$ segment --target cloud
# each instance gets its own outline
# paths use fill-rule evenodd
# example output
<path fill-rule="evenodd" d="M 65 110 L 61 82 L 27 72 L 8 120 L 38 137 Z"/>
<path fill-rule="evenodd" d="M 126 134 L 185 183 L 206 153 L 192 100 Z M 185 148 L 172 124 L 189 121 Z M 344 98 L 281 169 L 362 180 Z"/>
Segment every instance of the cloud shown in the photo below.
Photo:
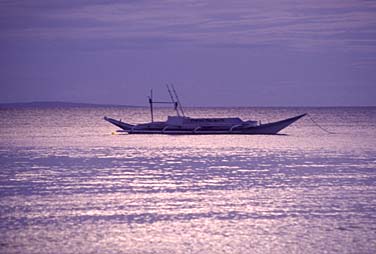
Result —
<path fill-rule="evenodd" d="M 372 1 L 346 0 L 330 0 L 286 1 L 275 0 L 265 1 L 230 1 L 214 0 L 205 2 L 193 0 L 183 1 L 172 0 L 156 1 L 65 1 L 58 3 L 47 1 L 0 1 L 1 17 L 0 25 L 3 31 L 1 38 L 12 38 L 54 40 L 58 39 L 71 40 L 120 40 L 124 46 L 141 45 L 145 47 L 184 45 L 248 47 L 263 45 L 283 46 L 299 50 L 319 50 L 324 48 L 376 52 L 376 2 Z"/>

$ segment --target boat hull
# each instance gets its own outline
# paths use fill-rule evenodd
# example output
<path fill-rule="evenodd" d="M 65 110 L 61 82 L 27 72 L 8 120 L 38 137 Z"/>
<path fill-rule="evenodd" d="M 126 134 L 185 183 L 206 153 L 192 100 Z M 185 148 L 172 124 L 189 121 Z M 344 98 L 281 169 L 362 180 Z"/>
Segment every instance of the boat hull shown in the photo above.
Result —
<path fill-rule="evenodd" d="M 166 127 L 158 129 L 138 128 L 136 126 L 132 125 L 110 118 L 105 117 L 104 119 L 109 122 L 119 127 L 129 134 L 155 134 L 178 135 L 218 135 L 223 134 L 232 135 L 236 134 L 241 135 L 253 135 L 258 134 L 269 135 L 278 134 L 282 130 L 301 118 L 307 114 L 303 114 L 293 117 L 275 122 L 257 125 L 258 126 L 236 126 L 229 129 L 217 129 L 219 130 L 211 129 L 200 128 L 190 129 L 183 129 L 176 127 Z"/>

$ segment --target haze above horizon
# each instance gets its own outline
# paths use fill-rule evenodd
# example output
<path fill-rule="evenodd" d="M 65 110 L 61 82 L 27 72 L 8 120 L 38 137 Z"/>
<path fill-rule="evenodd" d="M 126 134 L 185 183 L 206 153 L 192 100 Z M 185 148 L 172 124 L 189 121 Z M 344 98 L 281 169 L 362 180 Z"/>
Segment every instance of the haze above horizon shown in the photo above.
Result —
<path fill-rule="evenodd" d="M 57 2 L 36 0 L 32 1 L 0 1 L 0 103 L 8 103 L 38 101 L 61 101 L 98 104 L 145 105 L 149 90 L 153 89 L 157 98 L 168 99 L 165 83 L 174 84 L 183 100 L 183 104 L 209 106 L 376 106 L 376 2 L 355 0 L 261 1 L 203 1 L 191 0 L 182 2 L 177 0 L 147 1 L 84 0 Z"/>

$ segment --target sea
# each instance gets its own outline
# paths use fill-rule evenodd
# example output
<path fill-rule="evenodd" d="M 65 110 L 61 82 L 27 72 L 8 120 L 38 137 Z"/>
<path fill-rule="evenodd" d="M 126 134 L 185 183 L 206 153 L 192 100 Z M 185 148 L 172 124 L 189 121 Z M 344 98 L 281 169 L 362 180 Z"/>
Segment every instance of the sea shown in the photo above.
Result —
<path fill-rule="evenodd" d="M 57 253 L 125 253 L 129 254 L 218 253 L 376 253 L 376 107 L 333 107 L 309 108 L 281 107 L 185 108 L 186 114 L 193 117 L 234 117 L 271 122 L 304 113 L 309 114 L 276 135 L 130 135 L 116 131 L 117 127 L 103 120 L 104 115 L 130 123 L 150 122 L 149 109 L 144 107 L 88 106 L 2 106 L 0 112 L 0 253 L 50 254 Z M 163 120 L 174 112 L 166 108 L 156 109 L 156 120 Z"/>

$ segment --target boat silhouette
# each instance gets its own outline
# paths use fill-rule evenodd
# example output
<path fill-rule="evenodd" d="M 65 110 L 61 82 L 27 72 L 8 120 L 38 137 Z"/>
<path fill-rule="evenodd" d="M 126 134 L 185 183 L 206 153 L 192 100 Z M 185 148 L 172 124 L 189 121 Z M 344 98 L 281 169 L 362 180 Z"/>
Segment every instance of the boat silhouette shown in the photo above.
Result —
<path fill-rule="evenodd" d="M 176 135 L 181 134 L 185 135 L 222 134 L 278 134 L 279 132 L 306 115 L 306 113 L 279 121 L 262 124 L 260 121 L 250 120 L 244 121 L 238 117 L 218 118 L 193 118 L 186 116 L 174 86 L 167 85 L 167 89 L 171 99 L 171 102 L 159 101 L 154 101 L 152 91 L 149 97 L 149 101 L 151 118 L 151 122 L 133 125 L 128 123 L 105 116 L 104 120 L 122 129 L 122 131 L 131 134 L 171 134 Z M 168 116 L 167 121 L 154 121 L 154 104 L 172 104 L 176 112 L 176 116 Z"/>

